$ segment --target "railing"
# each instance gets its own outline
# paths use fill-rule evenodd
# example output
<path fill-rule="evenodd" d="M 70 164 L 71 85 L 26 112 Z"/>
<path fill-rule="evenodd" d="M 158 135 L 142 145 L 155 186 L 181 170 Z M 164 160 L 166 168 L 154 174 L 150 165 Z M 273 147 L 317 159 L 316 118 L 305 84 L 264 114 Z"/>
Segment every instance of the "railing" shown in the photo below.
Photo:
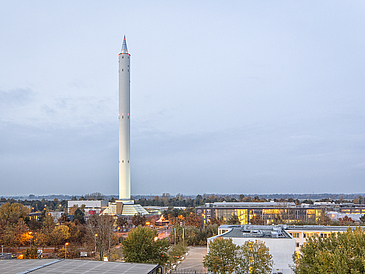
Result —
<path fill-rule="evenodd" d="M 210 274 L 207 272 L 201 272 L 193 270 L 175 270 L 177 271 L 172 271 L 168 273 L 175 274 Z"/>

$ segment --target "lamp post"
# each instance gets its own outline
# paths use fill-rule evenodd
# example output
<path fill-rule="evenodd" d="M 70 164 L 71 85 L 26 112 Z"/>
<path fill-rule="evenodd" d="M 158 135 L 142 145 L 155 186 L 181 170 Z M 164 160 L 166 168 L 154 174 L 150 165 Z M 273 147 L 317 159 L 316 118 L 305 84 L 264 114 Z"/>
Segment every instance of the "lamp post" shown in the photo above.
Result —
<path fill-rule="evenodd" d="M 93 235 L 95 236 L 95 257 L 96 255 L 96 242 L 97 244 L 96 239 L 98 235 L 98 234 Z"/>
<path fill-rule="evenodd" d="M 32 231 L 30 231 L 28 232 L 30 243 L 30 250 L 31 248 L 31 243 L 32 235 Z"/>
<path fill-rule="evenodd" d="M 67 241 L 65 244 L 65 258 L 66 260 L 66 256 L 67 250 L 66 252 L 67 248 L 67 247 L 69 244 Z"/>

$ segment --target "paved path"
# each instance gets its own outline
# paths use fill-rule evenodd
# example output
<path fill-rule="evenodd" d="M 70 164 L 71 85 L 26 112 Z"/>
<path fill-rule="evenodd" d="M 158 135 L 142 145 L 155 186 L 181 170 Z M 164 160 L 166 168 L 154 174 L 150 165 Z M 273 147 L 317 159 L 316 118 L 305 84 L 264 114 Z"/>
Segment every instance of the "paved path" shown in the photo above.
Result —
<path fill-rule="evenodd" d="M 188 254 L 184 260 L 178 265 L 177 270 L 181 271 L 185 270 L 186 271 L 191 271 L 193 270 L 197 272 L 207 272 L 207 269 L 204 268 L 203 263 L 203 258 L 207 253 L 207 248 L 205 247 L 189 247 L 189 249 Z"/>

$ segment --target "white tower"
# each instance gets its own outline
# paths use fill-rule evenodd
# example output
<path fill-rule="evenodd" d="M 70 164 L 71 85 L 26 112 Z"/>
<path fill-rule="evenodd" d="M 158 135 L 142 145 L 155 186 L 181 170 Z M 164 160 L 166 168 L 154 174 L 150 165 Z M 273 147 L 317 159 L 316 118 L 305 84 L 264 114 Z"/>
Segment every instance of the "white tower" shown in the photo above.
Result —
<path fill-rule="evenodd" d="M 131 192 L 130 169 L 130 55 L 128 52 L 125 35 L 124 37 L 121 52 L 119 55 L 119 200 L 124 201 L 131 201 Z"/>
<path fill-rule="evenodd" d="M 131 197 L 130 163 L 130 55 L 127 49 L 126 39 L 124 35 L 121 53 L 119 55 L 119 199 L 114 203 L 109 203 L 108 207 L 100 214 L 107 215 L 112 215 L 133 216 L 137 214 L 145 215 L 149 213 L 139 204 L 135 204 Z"/>

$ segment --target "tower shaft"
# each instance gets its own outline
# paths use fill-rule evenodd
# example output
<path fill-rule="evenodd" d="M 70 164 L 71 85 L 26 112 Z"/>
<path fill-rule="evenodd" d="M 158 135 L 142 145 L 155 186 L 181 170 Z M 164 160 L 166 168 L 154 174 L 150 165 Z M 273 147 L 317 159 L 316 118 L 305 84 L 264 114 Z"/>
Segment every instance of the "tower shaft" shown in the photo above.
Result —
<path fill-rule="evenodd" d="M 119 200 L 131 200 L 131 191 L 130 168 L 130 54 L 128 53 L 125 36 L 124 39 L 121 53 L 119 55 Z"/>

